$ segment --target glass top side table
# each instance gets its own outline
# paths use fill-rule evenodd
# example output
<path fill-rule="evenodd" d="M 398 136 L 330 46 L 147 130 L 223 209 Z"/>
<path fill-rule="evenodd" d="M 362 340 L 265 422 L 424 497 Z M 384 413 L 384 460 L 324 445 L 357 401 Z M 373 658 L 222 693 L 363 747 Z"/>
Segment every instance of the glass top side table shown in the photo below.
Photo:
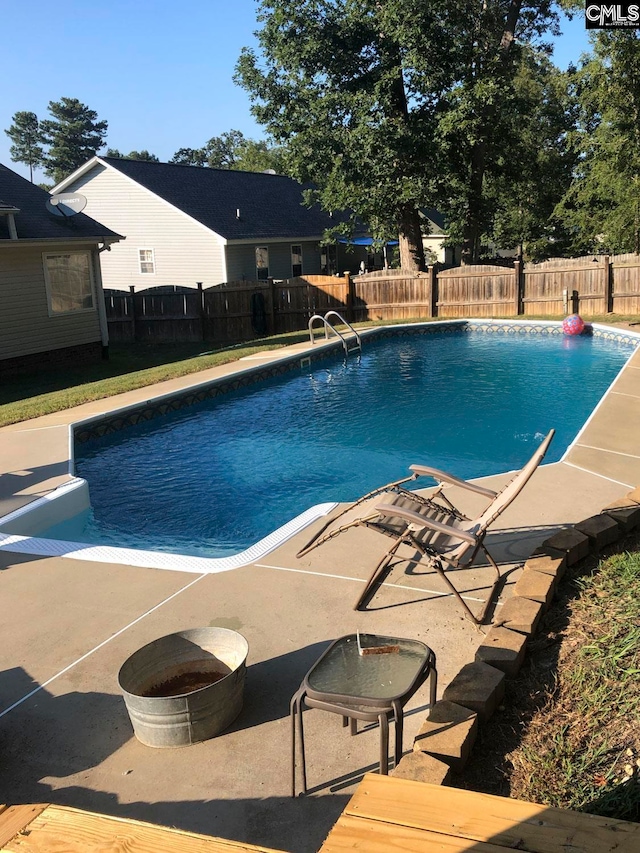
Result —
<path fill-rule="evenodd" d="M 435 654 L 426 644 L 416 640 L 369 634 L 351 634 L 339 638 L 330 645 L 307 673 L 299 689 L 291 701 L 292 741 L 292 795 L 295 796 L 296 757 L 295 752 L 296 722 L 301 749 L 302 791 L 306 792 L 306 768 L 302 714 L 304 705 L 343 715 L 343 726 L 351 719 L 351 734 L 356 733 L 356 719 L 380 722 L 380 774 L 388 773 L 388 734 L 389 718 L 395 721 L 395 763 L 399 761 L 402 753 L 403 707 L 426 680 L 430 679 L 430 705 L 435 704 L 437 677 Z"/>

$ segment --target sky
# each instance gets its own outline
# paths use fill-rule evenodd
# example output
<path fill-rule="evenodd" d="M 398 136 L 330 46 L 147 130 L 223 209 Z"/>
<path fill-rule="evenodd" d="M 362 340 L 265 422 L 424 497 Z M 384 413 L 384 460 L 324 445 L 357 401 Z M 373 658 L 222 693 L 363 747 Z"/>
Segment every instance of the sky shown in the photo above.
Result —
<path fill-rule="evenodd" d="M 260 139 L 264 133 L 251 116 L 249 95 L 233 83 L 234 68 L 243 46 L 255 46 L 256 0 L 111 0 L 105 3 L 91 3 L 86 0 L 0 0 L 0 19 L 4 36 L 2 40 L 3 89 L 0 101 L 0 163 L 27 177 L 28 167 L 10 161 L 10 141 L 5 133 L 16 111 L 34 111 L 39 119 L 49 118 L 47 104 L 63 97 L 76 98 L 97 112 L 99 120 L 108 120 L 107 146 L 124 152 L 145 149 L 167 162 L 180 147 L 200 147 L 210 138 L 235 128 L 249 138 Z M 563 35 L 555 41 L 554 60 L 563 69 L 589 47 L 582 15 L 562 25 Z"/>

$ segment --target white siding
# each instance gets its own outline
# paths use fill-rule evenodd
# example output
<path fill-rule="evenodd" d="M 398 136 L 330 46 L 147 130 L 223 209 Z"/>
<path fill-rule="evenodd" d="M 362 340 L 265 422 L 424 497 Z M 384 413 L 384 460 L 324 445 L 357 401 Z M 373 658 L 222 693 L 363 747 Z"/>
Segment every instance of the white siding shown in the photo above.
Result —
<path fill-rule="evenodd" d="M 224 281 L 223 244 L 215 234 L 113 169 L 98 164 L 67 188 L 64 192 L 80 192 L 88 198 L 85 213 L 127 239 L 111 246 L 111 251 L 101 253 L 103 287 L 128 290 L 131 284 L 138 290 L 154 287 L 172 285 L 195 287 L 200 280 L 205 288 Z M 155 274 L 140 274 L 139 249 L 154 249 Z"/>
<path fill-rule="evenodd" d="M 43 262 L 43 246 L 36 248 L 13 248 L 0 250 L 0 359 L 10 358 L 95 342 L 101 339 L 97 310 L 49 316 Z M 87 248 L 76 245 L 53 244 L 45 250 L 52 253 L 70 251 L 81 251 Z"/>

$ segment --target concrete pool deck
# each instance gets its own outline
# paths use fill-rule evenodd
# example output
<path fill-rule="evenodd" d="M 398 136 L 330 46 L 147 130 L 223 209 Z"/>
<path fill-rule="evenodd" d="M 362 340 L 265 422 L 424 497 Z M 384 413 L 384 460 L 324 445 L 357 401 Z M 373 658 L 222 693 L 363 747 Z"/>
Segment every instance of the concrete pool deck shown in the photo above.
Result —
<path fill-rule="evenodd" d="M 371 729 L 351 739 L 335 716 L 312 710 L 306 717 L 310 797 L 289 798 L 289 700 L 309 667 L 332 638 L 358 630 L 423 639 L 437 654 L 440 693 L 460 667 L 472 659 L 483 636 L 433 580 L 433 575 L 407 574 L 402 566 L 395 569 L 365 612 L 353 612 L 352 604 L 387 542 L 369 531 L 358 529 L 297 560 L 294 553 L 311 534 L 311 528 L 256 563 L 219 574 L 195 574 L 0 551 L 0 583 L 3 623 L 0 673 L 0 802 L 56 802 L 292 851 L 316 851 L 346 803 L 363 771 L 375 766 L 378 733 Z M 160 635 L 209 624 L 238 629 L 250 642 L 245 705 L 236 723 L 220 737 L 182 750 L 152 750 L 135 741 L 117 685 L 117 669 L 134 650 Z M 563 461 L 542 467 L 513 506 L 506 511 L 488 542 L 508 578 L 501 599 L 507 600 L 520 571 L 516 566 L 557 528 L 585 519 L 640 483 L 640 351 L 636 351 Z M 0 430 L 0 511 L 3 515 L 68 481 L 68 423 L 237 371 L 236 363 Z M 424 718 L 427 687 L 418 692 L 407 709 L 405 750 Z M 460 574 L 470 600 L 482 599 L 487 570 L 482 565 Z M 259 357 L 265 362 L 283 357 L 283 350 Z M 487 484 L 504 482 L 506 474 L 484 479 Z M 285 351 L 304 352 L 306 344 Z"/>

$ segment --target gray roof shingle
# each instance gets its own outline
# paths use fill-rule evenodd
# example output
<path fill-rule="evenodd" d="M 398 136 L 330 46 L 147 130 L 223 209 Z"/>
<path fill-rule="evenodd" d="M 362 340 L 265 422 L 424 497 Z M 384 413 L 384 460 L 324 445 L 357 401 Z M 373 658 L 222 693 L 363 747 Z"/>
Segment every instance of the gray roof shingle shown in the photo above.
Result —
<path fill-rule="evenodd" d="M 249 172 L 102 157 L 100 159 L 226 239 L 231 240 L 247 240 L 289 238 L 319 238 L 327 228 L 334 226 L 342 219 L 330 216 L 317 206 L 304 207 L 302 193 L 305 187 L 288 177 L 265 173 Z M 235 216 L 238 209 L 241 217 Z"/>
<path fill-rule="evenodd" d="M 101 240 L 105 238 L 118 238 L 119 235 L 82 213 L 67 218 L 57 217 L 46 210 L 46 202 L 50 194 L 4 166 L 0 163 L 0 197 L 4 203 L 4 207 L 0 209 L 18 208 L 19 212 L 14 215 L 18 239 L 69 240 L 73 241 L 85 238 L 95 238 Z M 9 239 L 7 216 L 0 216 L 0 241 Z"/>

